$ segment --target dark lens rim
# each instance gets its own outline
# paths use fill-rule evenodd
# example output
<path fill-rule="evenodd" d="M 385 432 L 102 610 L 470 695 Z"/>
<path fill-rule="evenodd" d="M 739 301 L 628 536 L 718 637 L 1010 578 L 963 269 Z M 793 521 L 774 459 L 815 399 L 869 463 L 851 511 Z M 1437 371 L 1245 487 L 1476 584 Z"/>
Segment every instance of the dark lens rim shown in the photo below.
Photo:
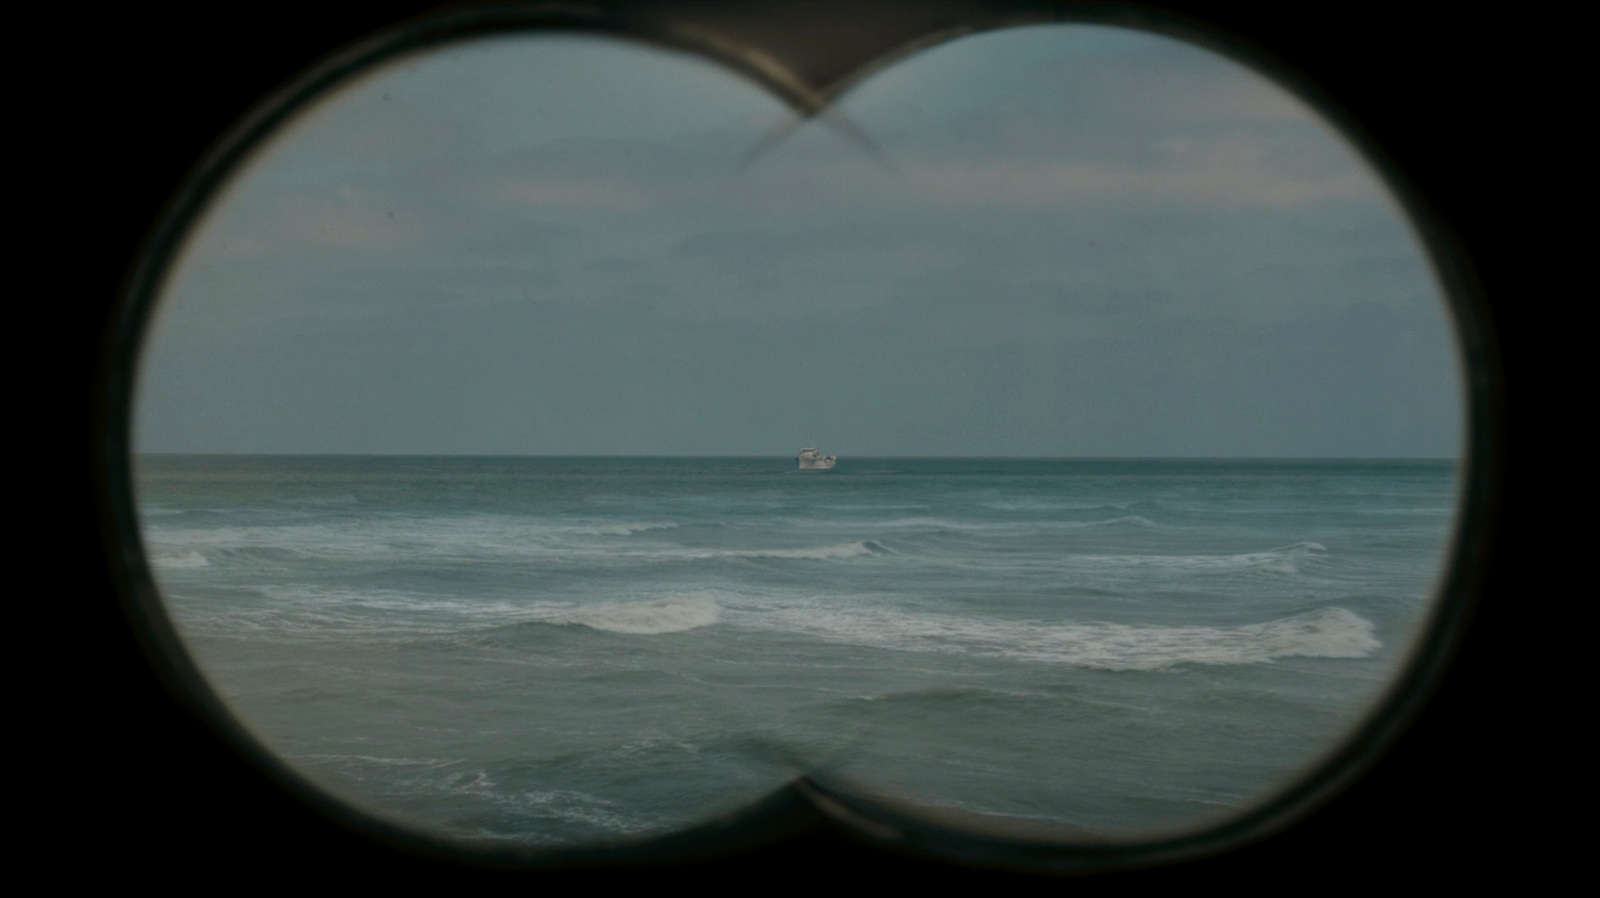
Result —
<path fill-rule="evenodd" d="M 1281 59 L 1204 23 L 1131 5 L 1103 4 L 1068 7 L 1025 2 L 981 4 L 895 48 L 821 92 L 809 92 L 769 66 L 758 48 L 723 39 L 686 16 L 641 15 L 636 3 L 596 7 L 545 4 L 451 8 L 394 26 L 327 57 L 262 102 L 223 136 L 189 173 L 150 233 L 125 282 L 103 342 L 96 398 L 96 488 L 103 542 L 131 632 L 175 700 L 272 781 L 329 818 L 381 844 L 453 862 L 515 868 L 563 868 L 681 861 L 730 855 L 821 825 L 841 829 L 854 839 L 931 859 L 1018 870 L 1077 873 L 1146 867 L 1205 857 L 1257 841 L 1299 821 L 1360 778 L 1399 737 L 1437 688 L 1459 647 L 1486 577 L 1504 490 L 1504 380 L 1487 304 L 1464 248 L 1357 120 Z M 132 491 L 131 412 L 138 357 L 160 287 L 187 233 L 230 177 L 290 116 L 345 80 L 394 57 L 451 42 L 494 35 L 566 32 L 603 35 L 693 52 L 751 78 L 803 113 L 903 55 L 963 34 L 1048 22 L 1115 25 L 1163 34 L 1219 53 L 1284 87 L 1334 125 L 1366 159 L 1401 205 L 1424 245 L 1450 305 L 1464 376 L 1467 406 L 1466 447 L 1455 536 L 1437 599 L 1405 666 L 1359 727 L 1292 783 L 1260 802 L 1214 825 L 1151 838 L 1073 842 L 997 836 L 946 824 L 905 808 L 803 776 L 750 808 L 679 833 L 636 843 L 541 850 L 485 847 L 429 835 L 352 806 L 314 784 L 258 742 L 206 682 L 167 616 L 144 552 Z"/>

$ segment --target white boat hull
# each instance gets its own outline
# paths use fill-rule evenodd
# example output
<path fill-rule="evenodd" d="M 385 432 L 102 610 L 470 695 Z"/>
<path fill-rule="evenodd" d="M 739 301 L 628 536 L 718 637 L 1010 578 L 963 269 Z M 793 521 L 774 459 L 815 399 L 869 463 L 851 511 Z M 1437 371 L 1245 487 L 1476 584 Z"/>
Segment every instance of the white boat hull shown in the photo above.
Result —
<path fill-rule="evenodd" d="M 824 455 L 814 447 L 807 447 L 800 450 L 798 457 L 798 469 L 802 471 L 820 471 L 831 470 L 835 465 L 836 457 L 832 455 Z"/>

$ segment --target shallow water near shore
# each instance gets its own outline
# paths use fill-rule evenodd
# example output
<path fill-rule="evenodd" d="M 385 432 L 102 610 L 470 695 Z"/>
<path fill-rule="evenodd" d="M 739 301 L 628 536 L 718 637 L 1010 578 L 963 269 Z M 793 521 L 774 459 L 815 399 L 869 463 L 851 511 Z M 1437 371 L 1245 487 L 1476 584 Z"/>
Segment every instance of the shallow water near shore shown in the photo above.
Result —
<path fill-rule="evenodd" d="M 1394 677 L 1430 607 L 1456 516 L 1457 463 L 1444 461 L 841 459 L 833 472 L 796 472 L 794 458 L 553 458 L 149 455 L 137 459 L 136 489 L 148 556 L 174 622 L 211 684 L 262 742 L 316 782 L 375 812 L 453 837 L 537 845 L 573 844 L 667 832 L 752 800 L 806 770 L 929 805 L 991 817 L 1123 833 L 1202 822 L 1259 800 L 1337 744 Z"/>

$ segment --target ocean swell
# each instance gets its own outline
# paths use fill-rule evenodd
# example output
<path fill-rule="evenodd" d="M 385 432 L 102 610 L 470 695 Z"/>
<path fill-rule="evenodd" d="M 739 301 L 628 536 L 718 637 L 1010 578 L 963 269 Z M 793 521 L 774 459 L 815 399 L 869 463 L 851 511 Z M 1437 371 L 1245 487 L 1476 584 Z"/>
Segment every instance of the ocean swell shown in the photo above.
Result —
<path fill-rule="evenodd" d="M 1368 656 L 1380 646 L 1372 622 L 1345 608 L 1329 607 L 1270 621 L 1230 627 L 1132 625 L 1097 622 L 994 621 L 964 616 L 916 613 L 888 608 L 811 608 L 794 607 L 759 616 L 750 622 L 764 628 L 775 627 L 829 641 L 903 651 L 960 653 L 1107 670 L 1158 670 L 1186 663 L 1214 665 L 1257 664 L 1284 657 L 1356 658 Z"/>
<path fill-rule="evenodd" d="M 711 625 L 719 621 L 720 611 L 714 599 L 705 593 L 691 593 L 649 601 L 607 604 L 570 610 L 552 616 L 547 620 L 552 623 L 585 626 L 597 630 L 632 635 L 655 635 L 686 631 Z"/>

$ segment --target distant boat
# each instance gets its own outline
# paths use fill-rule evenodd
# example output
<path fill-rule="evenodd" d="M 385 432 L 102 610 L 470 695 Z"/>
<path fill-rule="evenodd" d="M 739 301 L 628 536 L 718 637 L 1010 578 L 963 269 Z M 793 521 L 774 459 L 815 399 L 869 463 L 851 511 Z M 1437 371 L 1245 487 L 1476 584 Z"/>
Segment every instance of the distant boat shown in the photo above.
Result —
<path fill-rule="evenodd" d="M 798 467 L 800 471 L 815 470 L 832 470 L 836 462 L 836 455 L 823 455 L 816 447 L 806 447 L 799 450 Z"/>

